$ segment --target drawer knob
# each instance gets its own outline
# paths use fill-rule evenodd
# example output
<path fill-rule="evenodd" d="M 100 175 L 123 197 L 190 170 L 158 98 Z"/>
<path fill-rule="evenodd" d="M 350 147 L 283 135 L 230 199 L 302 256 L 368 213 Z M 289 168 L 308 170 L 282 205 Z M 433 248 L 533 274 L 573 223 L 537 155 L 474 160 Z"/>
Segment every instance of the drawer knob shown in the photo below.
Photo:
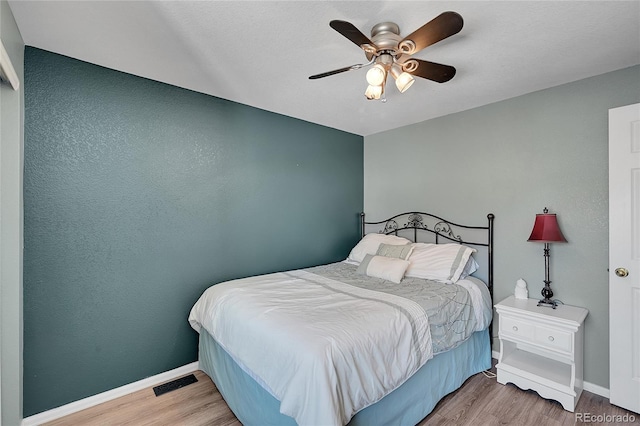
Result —
<path fill-rule="evenodd" d="M 554 341 L 554 337 L 553 336 L 549 336 L 548 339 L 549 341 L 553 342 Z"/>
<path fill-rule="evenodd" d="M 518 327 L 516 326 L 514 326 L 512 327 L 513 331 L 517 331 L 516 332 L 518 331 Z"/>

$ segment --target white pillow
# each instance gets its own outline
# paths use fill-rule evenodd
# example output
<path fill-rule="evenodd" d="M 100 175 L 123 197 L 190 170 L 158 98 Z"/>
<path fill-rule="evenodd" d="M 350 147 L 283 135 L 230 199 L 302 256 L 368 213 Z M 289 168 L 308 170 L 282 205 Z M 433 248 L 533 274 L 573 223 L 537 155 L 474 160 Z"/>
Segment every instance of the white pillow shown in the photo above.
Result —
<path fill-rule="evenodd" d="M 454 283 L 460 279 L 460 276 L 468 261 L 472 253 L 476 252 L 475 249 L 459 244 L 440 244 L 414 243 L 414 249 L 408 260 L 412 262 L 406 272 L 406 276 L 434 280 L 449 283 Z"/>
<path fill-rule="evenodd" d="M 402 245 L 409 244 L 412 242 L 405 238 L 392 235 L 379 234 L 375 233 L 371 233 L 364 236 L 356 246 L 351 251 L 347 259 L 349 261 L 359 263 L 363 261 L 364 257 L 368 254 L 375 255 L 381 243 L 392 245 Z"/>
<path fill-rule="evenodd" d="M 358 267 L 356 272 L 372 277 L 380 278 L 391 281 L 395 283 L 400 283 L 406 271 L 409 266 L 410 262 L 402 259 L 382 256 L 367 254 Z"/>
<path fill-rule="evenodd" d="M 478 270 L 479 266 L 479 265 L 476 261 L 473 256 L 470 256 L 461 274 L 460 275 L 459 280 L 465 279 L 469 276 L 471 276 L 474 272 Z"/>

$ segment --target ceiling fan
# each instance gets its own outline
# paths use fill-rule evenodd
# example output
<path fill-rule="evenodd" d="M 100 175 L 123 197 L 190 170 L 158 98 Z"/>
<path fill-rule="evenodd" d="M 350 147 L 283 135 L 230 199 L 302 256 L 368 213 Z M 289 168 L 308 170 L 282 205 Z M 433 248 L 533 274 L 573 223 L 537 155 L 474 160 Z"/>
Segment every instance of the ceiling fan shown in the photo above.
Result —
<path fill-rule="evenodd" d="M 339 20 L 332 20 L 329 26 L 357 45 L 362 48 L 369 62 L 362 64 L 357 64 L 310 76 L 309 79 L 317 79 L 373 65 L 366 74 L 367 81 L 369 85 L 365 93 L 366 99 L 375 100 L 381 99 L 385 103 L 384 88 L 389 73 L 394 78 L 398 89 L 401 93 L 405 91 L 413 84 L 415 76 L 441 83 L 447 82 L 453 78 L 456 72 L 454 67 L 414 58 L 412 55 L 425 48 L 458 33 L 463 28 L 463 18 L 456 12 L 449 11 L 441 14 L 404 38 L 401 37 L 398 25 L 392 22 L 382 22 L 372 27 L 370 39 L 361 32 L 351 23 Z"/>

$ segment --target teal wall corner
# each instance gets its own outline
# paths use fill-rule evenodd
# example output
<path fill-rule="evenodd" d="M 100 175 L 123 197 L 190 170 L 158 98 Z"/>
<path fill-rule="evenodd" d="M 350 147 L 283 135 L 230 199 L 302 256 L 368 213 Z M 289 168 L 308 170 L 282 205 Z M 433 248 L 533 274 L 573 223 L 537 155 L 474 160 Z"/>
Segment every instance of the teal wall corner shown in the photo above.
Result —
<path fill-rule="evenodd" d="M 25 415 L 30 415 L 193 362 L 197 359 L 197 335 L 186 322 L 191 307 L 206 287 L 223 280 L 343 260 L 359 237 L 358 216 L 363 204 L 363 137 L 93 65 L 34 48 L 26 48 L 25 141 L 24 368 Z"/>

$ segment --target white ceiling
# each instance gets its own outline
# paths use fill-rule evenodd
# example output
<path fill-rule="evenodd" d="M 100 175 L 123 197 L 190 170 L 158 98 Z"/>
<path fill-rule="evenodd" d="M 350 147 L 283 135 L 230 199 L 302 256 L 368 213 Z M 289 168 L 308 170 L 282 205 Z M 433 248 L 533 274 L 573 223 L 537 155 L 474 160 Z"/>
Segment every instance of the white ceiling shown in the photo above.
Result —
<path fill-rule="evenodd" d="M 364 136 L 460 111 L 640 63 L 640 1 L 297 1 L 41 1 L 9 0 L 25 44 L 111 68 Z M 366 70 L 362 69 L 311 81 L 307 76 L 366 61 L 363 51 L 327 25 L 332 19 L 348 20 L 369 37 L 372 25 L 384 21 L 392 21 L 400 25 L 401 35 L 406 35 L 447 9 L 461 13 L 465 23 L 461 32 L 418 53 L 415 57 L 454 66 L 458 72 L 451 81 L 441 84 L 419 78 L 407 92 L 399 94 L 393 85 L 388 86 L 386 103 L 365 100 Z"/>

